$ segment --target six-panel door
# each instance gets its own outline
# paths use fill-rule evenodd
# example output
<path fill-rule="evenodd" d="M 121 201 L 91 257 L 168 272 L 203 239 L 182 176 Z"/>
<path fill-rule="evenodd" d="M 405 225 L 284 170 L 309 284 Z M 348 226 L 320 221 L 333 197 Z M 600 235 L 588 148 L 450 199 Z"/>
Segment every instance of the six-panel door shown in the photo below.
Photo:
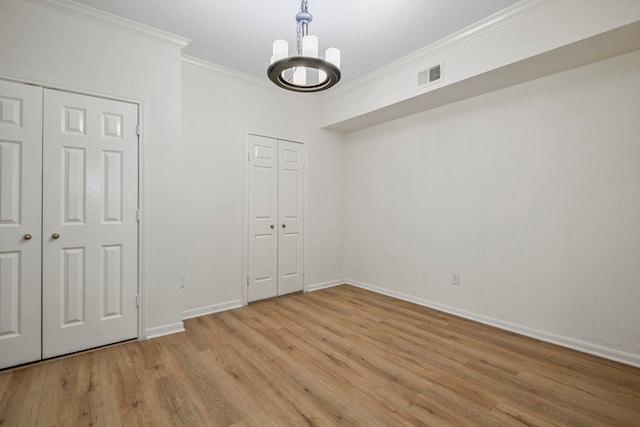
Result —
<path fill-rule="evenodd" d="M 42 113 L 42 88 L 8 82 L 0 81 L 0 368 L 16 365 L 41 359 L 41 215 Z"/>
<path fill-rule="evenodd" d="M 45 160 L 43 166 L 43 308 L 43 357 L 50 357 L 137 337 L 137 243 L 138 169 L 137 106 L 134 104 L 46 89 L 44 95 L 43 151 Z"/>

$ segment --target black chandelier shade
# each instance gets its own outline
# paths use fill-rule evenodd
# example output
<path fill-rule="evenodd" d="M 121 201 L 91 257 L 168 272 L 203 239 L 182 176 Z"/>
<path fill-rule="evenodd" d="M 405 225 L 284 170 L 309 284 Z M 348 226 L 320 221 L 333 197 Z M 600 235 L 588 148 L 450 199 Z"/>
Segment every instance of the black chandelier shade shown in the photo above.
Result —
<path fill-rule="evenodd" d="M 341 73 L 339 68 L 332 63 L 319 58 L 300 56 L 295 56 L 282 59 L 275 62 L 268 67 L 267 73 L 270 80 L 278 86 L 285 89 L 298 92 L 316 92 L 328 89 L 336 84 L 341 79 Z M 309 69 L 316 69 L 325 73 L 326 78 L 316 84 L 302 86 L 294 83 L 284 77 L 284 71 L 297 68 L 302 67 Z"/>

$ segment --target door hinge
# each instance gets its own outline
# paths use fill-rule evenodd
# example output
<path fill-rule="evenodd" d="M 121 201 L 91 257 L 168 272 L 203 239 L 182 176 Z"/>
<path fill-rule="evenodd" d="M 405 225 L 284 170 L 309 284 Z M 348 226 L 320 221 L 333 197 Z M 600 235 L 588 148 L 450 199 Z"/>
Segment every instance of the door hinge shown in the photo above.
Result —
<path fill-rule="evenodd" d="M 136 306 L 139 307 L 140 307 L 141 300 L 140 295 L 136 295 Z"/>
<path fill-rule="evenodd" d="M 136 126 L 136 130 L 137 136 L 140 136 L 141 134 L 141 128 L 139 122 Z"/>
<path fill-rule="evenodd" d="M 142 214 L 141 210 L 138 209 L 136 212 L 136 217 L 138 222 L 142 220 Z"/>
<path fill-rule="evenodd" d="M 250 281 L 249 276 L 247 276 L 246 281 L 247 286 L 249 286 L 249 279 Z"/>
<path fill-rule="evenodd" d="M 247 155 L 247 159 L 249 163 L 250 161 L 250 154 L 248 151 Z"/>

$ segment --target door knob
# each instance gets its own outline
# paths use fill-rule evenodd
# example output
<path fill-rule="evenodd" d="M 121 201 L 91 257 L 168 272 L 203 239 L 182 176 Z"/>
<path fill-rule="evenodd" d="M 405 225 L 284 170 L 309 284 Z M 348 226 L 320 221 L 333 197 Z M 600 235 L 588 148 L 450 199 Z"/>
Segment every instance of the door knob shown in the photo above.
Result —
<path fill-rule="evenodd" d="M 271 229 L 274 229 L 275 227 L 274 223 L 273 225 L 272 223 L 270 226 Z"/>
<path fill-rule="evenodd" d="M 57 233 L 53 233 L 51 236 L 52 240 L 53 238 L 54 240 L 59 238 L 61 236 Z"/>
<path fill-rule="evenodd" d="M 23 237 L 24 240 L 30 240 L 32 239 L 32 235 L 28 234 L 25 234 Z"/>
<path fill-rule="evenodd" d="M 282 224 L 282 228 L 286 228 L 286 224 Z"/>

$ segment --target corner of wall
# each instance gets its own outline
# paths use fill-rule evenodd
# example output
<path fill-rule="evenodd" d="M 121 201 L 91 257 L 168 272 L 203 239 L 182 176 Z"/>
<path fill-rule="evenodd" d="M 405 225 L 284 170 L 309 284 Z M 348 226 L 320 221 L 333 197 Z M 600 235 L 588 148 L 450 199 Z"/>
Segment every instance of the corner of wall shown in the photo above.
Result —
<path fill-rule="evenodd" d="M 180 322 L 169 324 L 151 328 L 145 330 L 145 334 L 144 339 L 151 339 L 160 337 L 176 333 L 185 332 L 184 324 L 181 320 Z"/>

